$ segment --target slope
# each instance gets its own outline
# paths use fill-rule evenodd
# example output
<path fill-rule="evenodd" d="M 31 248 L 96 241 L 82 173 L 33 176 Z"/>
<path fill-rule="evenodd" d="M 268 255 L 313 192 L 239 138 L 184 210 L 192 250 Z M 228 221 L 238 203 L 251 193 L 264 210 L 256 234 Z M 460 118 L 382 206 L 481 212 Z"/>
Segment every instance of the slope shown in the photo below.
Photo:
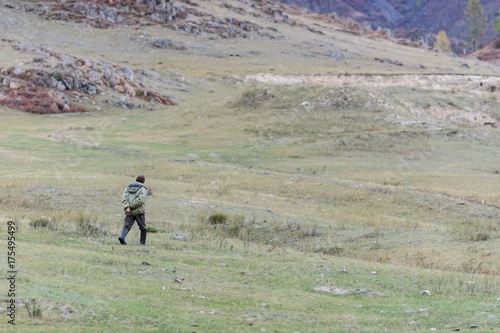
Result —
<path fill-rule="evenodd" d="M 498 67 L 484 62 L 461 60 L 352 31 L 334 20 L 268 2 L 254 3 L 207 1 L 181 5 L 206 13 L 154 24 L 150 19 L 130 24 L 93 24 L 87 14 L 50 16 L 43 13 L 48 2 L 10 2 L 1 9 L 0 75 L 9 99 L 33 86 L 82 108 L 86 112 L 35 114 L 0 105 L 2 121 L 0 137 L 2 221 L 15 223 L 17 281 L 15 302 L 19 331 L 239 331 L 395 331 L 464 330 L 473 326 L 485 331 L 498 327 L 499 254 L 497 217 L 499 212 L 498 97 Z M 123 222 L 120 193 L 139 173 L 145 174 L 149 190 L 147 220 L 151 230 L 146 248 L 138 245 L 137 227 L 129 234 L 126 247 L 116 241 Z M 233 35 L 223 36 L 236 20 L 258 26 L 263 35 L 236 27 Z M 175 101 L 174 105 L 143 97 L 146 90 Z M 71 79 L 97 88 L 83 91 L 65 84 Z M 0 224 L 1 238 L 7 242 L 7 223 Z M 36 84 L 39 72 L 48 79 L 44 86 Z M 42 11 L 27 9 L 26 5 L 42 4 Z M 10 324 L 2 320 L 0 327 L 7 330 Z M 174 27 L 191 26 L 191 32 Z M 0 284 L 3 293 L 11 286 Z"/>

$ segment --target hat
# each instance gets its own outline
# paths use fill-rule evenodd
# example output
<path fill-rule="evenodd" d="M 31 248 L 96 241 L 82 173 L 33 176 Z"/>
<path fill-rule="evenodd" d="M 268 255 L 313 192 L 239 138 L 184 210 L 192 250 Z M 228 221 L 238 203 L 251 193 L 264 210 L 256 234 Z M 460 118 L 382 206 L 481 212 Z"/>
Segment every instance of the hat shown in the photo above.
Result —
<path fill-rule="evenodd" d="M 145 179 L 144 175 L 139 175 L 138 177 L 137 175 L 136 181 L 142 183 L 146 182 L 145 181 Z"/>

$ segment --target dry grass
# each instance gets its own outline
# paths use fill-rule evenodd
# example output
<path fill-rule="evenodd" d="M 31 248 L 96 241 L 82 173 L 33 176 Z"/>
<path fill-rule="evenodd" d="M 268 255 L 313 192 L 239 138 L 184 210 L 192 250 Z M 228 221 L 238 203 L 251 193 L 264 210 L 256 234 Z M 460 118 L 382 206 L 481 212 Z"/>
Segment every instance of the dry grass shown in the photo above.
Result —
<path fill-rule="evenodd" d="M 124 322 L 133 329 L 148 324 L 148 330 L 187 331 L 196 319 L 208 330 L 250 331 L 259 328 L 293 331 L 334 329 L 375 331 L 384 329 L 392 331 L 451 329 L 456 322 L 463 328 L 475 321 L 487 329 L 498 324 L 481 315 L 481 303 L 498 293 L 500 269 L 497 220 L 500 203 L 498 180 L 500 165 L 498 128 L 484 127 L 477 115 L 498 119 L 498 94 L 477 90 L 447 90 L 393 86 L 302 86 L 247 83 L 241 75 L 269 72 L 281 74 L 349 71 L 389 73 L 399 71 L 420 72 L 412 65 L 425 61 L 428 73 L 450 68 L 463 72 L 456 59 L 352 35 L 327 27 L 322 35 L 312 35 L 300 27 L 278 26 L 291 40 L 275 41 L 210 40 L 204 37 L 184 36 L 155 26 L 136 30 L 121 28 L 98 32 L 76 24 L 23 19 L 20 13 L 14 12 L 0 23 L 3 33 L 26 42 L 38 40 L 40 31 L 52 30 L 54 35 L 47 45 L 86 57 L 106 59 L 136 67 L 156 69 L 171 86 L 179 105 L 127 110 L 104 101 L 118 97 L 112 93 L 87 102 L 89 113 L 34 116 L 2 107 L 0 204 L 3 218 L 17 221 L 23 233 L 24 266 L 31 274 L 21 295 L 76 306 L 81 316 L 76 321 L 79 330 L 91 323 L 97 330 Z M 139 174 L 144 174 L 149 189 L 147 225 L 165 232 L 148 235 L 149 248 L 119 247 L 116 239 L 124 222 L 120 199 L 123 189 Z M 326 285 L 341 283 L 350 288 L 380 288 L 389 295 L 387 300 L 345 299 L 311 293 L 311 288 L 319 283 Z M 185 44 L 188 50 L 153 50 L 146 39 L 167 38 Z M 67 329 L 72 322 L 48 313 L 44 304 L 41 319 Z M 0 67 L 18 61 L 7 48 L 0 46 Z M 347 49 L 353 58 L 339 60 L 324 56 L 331 49 Z M 371 59 L 388 56 L 406 65 L 392 68 Z M 171 273 L 160 268 L 177 269 L 191 282 L 177 285 Z M 29 222 L 44 216 L 52 221 L 44 228 L 29 228 Z M 475 73 L 496 72 L 489 64 L 470 64 Z M 426 287 L 435 290 L 439 301 L 418 297 Z M 34 33 L 13 29 L 12 20 L 23 20 Z M 435 308 L 427 315 L 403 312 L 424 307 Z M 125 303 L 132 306 L 134 317 L 121 318 Z M 125 301 L 117 290 L 122 288 L 133 290 Z M 334 323 L 331 318 L 332 303 L 340 305 Z M 108 229 L 108 236 L 93 231 L 97 224 Z M 183 233 L 189 241 L 172 240 L 171 235 Z M 143 304 L 155 304 L 146 313 L 140 311 Z M 144 286 L 131 285 L 138 277 L 143 278 Z M 51 256 L 51 262 L 40 260 L 41 253 Z M 138 239 L 138 230 L 132 229 L 130 239 Z M 18 62 L 32 61 L 21 53 Z M 48 293 L 54 284 L 59 286 L 54 295 Z M 225 217 L 212 224 L 210 216 Z M 170 322 L 162 321 L 165 313 L 171 314 Z M 48 265 L 57 277 L 46 275 Z M 207 306 L 200 295 L 214 301 Z M 371 271 L 389 272 L 372 277 Z M 464 302 L 449 301 L 453 298 L 467 298 Z M 212 305 L 216 314 L 207 319 Z M 207 8 L 213 9 L 216 3 L 206 2 Z M 95 286 L 96 275 L 103 283 Z M 145 269 L 143 261 L 154 264 Z M 302 19 L 312 25 L 312 17 Z M 418 326 L 408 325 L 414 318 Z"/>

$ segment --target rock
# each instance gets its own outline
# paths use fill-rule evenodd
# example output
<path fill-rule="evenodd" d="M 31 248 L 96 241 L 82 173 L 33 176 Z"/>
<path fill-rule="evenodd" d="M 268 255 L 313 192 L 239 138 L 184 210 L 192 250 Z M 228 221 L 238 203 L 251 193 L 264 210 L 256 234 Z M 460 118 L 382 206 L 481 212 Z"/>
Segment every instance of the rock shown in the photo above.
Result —
<path fill-rule="evenodd" d="M 171 237 L 174 239 L 178 240 L 187 241 L 188 239 L 187 237 L 179 233 Z"/>
<path fill-rule="evenodd" d="M 52 96 L 57 104 L 61 105 L 65 104 L 65 102 L 62 97 L 61 95 L 57 94 L 52 94 Z"/>
<path fill-rule="evenodd" d="M 93 82 L 102 84 L 102 81 L 101 81 L 99 73 L 98 73 L 95 71 L 91 71 L 89 74 L 89 80 Z"/>
<path fill-rule="evenodd" d="M 74 78 L 73 79 L 72 81 L 73 89 L 79 90 L 77 91 L 82 91 L 82 85 L 80 81 Z"/>
<path fill-rule="evenodd" d="M 176 273 L 176 268 L 172 269 L 167 268 L 163 268 L 162 271 L 166 271 L 174 273 Z"/>
<path fill-rule="evenodd" d="M 104 234 L 108 234 L 108 229 L 107 231 L 106 227 L 102 226 L 98 224 L 97 224 L 94 228 L 100 232 Z"/>
<path fill-rule="evenodd" d="M 62 80 L 61 80 L 68 90 L 70 90 L 74 88 L 74 83 L 73 78 L 69 77 L 67 78 L 66 78 Z"/>
<path fill-rule="evenodd" d="M 367 22 L 363 22 L 359 24 L 359 31 L 361 32 L 368 31 L 372 31 L 373 29 L 372 25 L 370 24 L 372 23 Z"/>
<path fill-rule="evenodd" d="M 382 297 L 386 296 L 384 293 L 380 292 L 363 289 L 355 289 L 353 290 L 334 287 L 323 286 L 319 286 L 317 287 L 313 287 L 314 292 L 315 291 L 329 293 L 336 295 L 347 295 L 354 294 L 368 296 L 373 296 Z"/>
<path fill-rule="evenodd" d="M 159 39 L 152 42 L 152 46 L 158 48 L 167 49 L 185 50 L 187 49 L 184 45 L 175 43 L 173 42 L 169 39 Z"/>
<path fill-rule="evenodd" d="M 107 66 L 103 68 L 103 74 L 105 79 L 108 80 L 112 77 L 113 73 L 112 68 L 108 66 Z"/>
<path fill-rule="evenodd" d="M 59 108 L 57 104 L 58 103 L 53 102 L 55 103 L 51 103 L 51 105 L 49 107 L 49 111 L 52 113 L 57 113 L 59 112 Z"/>
<path fill-rule="evenodd" d="M 66 318 L 69 319 L 75 318 L 74 317 L 77 312 L 78 312 L 76 308 L 75 308 L 70 305 L 62 305 L 64 306 L 60 306 L 59 309 L 61 311 L 61 315 Z"/>
<path fill-rule="evenodd" d="M 19 89 L 19 85 L 16 83 L 12 81 L 9 83 L 9 88 L 12 89 Z"/>
<path fill-rule="evenodd" d="M 58 81 L 58 82 L 56 86 L 57 89 L 62 91 L 67 89 L 67 88 L 63 81 Z"/>
<path fill-rule="evenodd" d="M 109 85 L 113 88 L 118 85 L 118 82 L 116 78 L 115 77 L 111 77 L 108 81 Z"/>
<path fill-rule="evenodd" d="M 129 67 L 122 67 L 117 70 L 117 72 L 121 74 L 127 79 L 132 82 L 134 82 L 134 75 L 133 70 Z"/>
<path fill-rule="evenodd" d="M 15 68 L 12 73 L 14 75 L 18 76 L 25 73 L 25 71 L 24 70 L 19 68 Z"/>
<path fill-rule="evenodd" d="M 51 76 L 50 79 L 51 82 L 50 85 L 52 88 L 56 88 L 58 83 L 59 83 L 59 81 L 55 79 L 55 78 Z"/>
<path fill-rule="evenodd" d="M 431 294 L 432 296 L 431 291 L 427 290 L 423 290 L 422 295 L 427 296 L 431 296 Z"/>
<path fill-rule="evenodd" d="M 125 82 L 124 88 L 125 92 L 131 96 L 135 96 L 136 95 L 136 91 L 135 90 L 130 84 L 126 83 Z"/>
<path fill-rule="evenodd" d="M 174 44 L 173 43 L 170 39 L 166 39 L 162 38 L 156 40 L 151 43 L 153 47 L 160 48 L 172 48 Z"/>
<path fill-rule="evenodd" d="M 116 105 L 126 109 L 135 109 L 141 107 L 141 106 L 137 104 L 124 101 L 118 101 L 114 103 L 116 104 Z"/>
<path fill-rule="evenodd" d="M 82 85 L 82 91 L 91 95 L 95 95 L 97 92 L 97 87 L 95 85 L 91 84 L 85 84 L 87 85 Z"/>

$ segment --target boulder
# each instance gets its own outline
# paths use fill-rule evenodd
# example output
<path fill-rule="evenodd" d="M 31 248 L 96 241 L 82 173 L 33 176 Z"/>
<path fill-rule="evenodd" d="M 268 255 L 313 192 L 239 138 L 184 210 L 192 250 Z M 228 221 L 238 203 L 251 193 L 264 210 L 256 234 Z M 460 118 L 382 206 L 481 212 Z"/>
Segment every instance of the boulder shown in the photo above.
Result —
<path fill-rule="evenodd" d="M 62 90 L 62 91 L 67 89 L 67 88 L 64 82 L 62 81 L 58 81 L 56 87 L 58 90 Z"/>
<path fill-rule="evenodd" d="M 117 70 L 117 74 L 118 73 L 124 76 L 123 77 L 132 82 L 134 82 L 135 78 L 134 79 L 134 74 L 133 70 L 129 67 L 122 67 Z"/>
<path fill-rule="evenodd" d="M 135 90 L 130 84 L 126 83 L 125 82 L 124 88 L 125 92 L 131 96 L 135 96 L 136 92 Z"/>
<path fill-rule="evenodd" d="M 107 66 L 105 66 L 102 71 L 104 76 L 104 79 L 108 80 L 112 77 L 113 73 L 113 71 L 111 67 Z"/>
<path fill-rule="evenodd" d="M 82 85 L 81 91 L 90 95 L 94 95 L 97 94 L 97 87 L 93 84 L 84 84 L 86 85 Z"/>

